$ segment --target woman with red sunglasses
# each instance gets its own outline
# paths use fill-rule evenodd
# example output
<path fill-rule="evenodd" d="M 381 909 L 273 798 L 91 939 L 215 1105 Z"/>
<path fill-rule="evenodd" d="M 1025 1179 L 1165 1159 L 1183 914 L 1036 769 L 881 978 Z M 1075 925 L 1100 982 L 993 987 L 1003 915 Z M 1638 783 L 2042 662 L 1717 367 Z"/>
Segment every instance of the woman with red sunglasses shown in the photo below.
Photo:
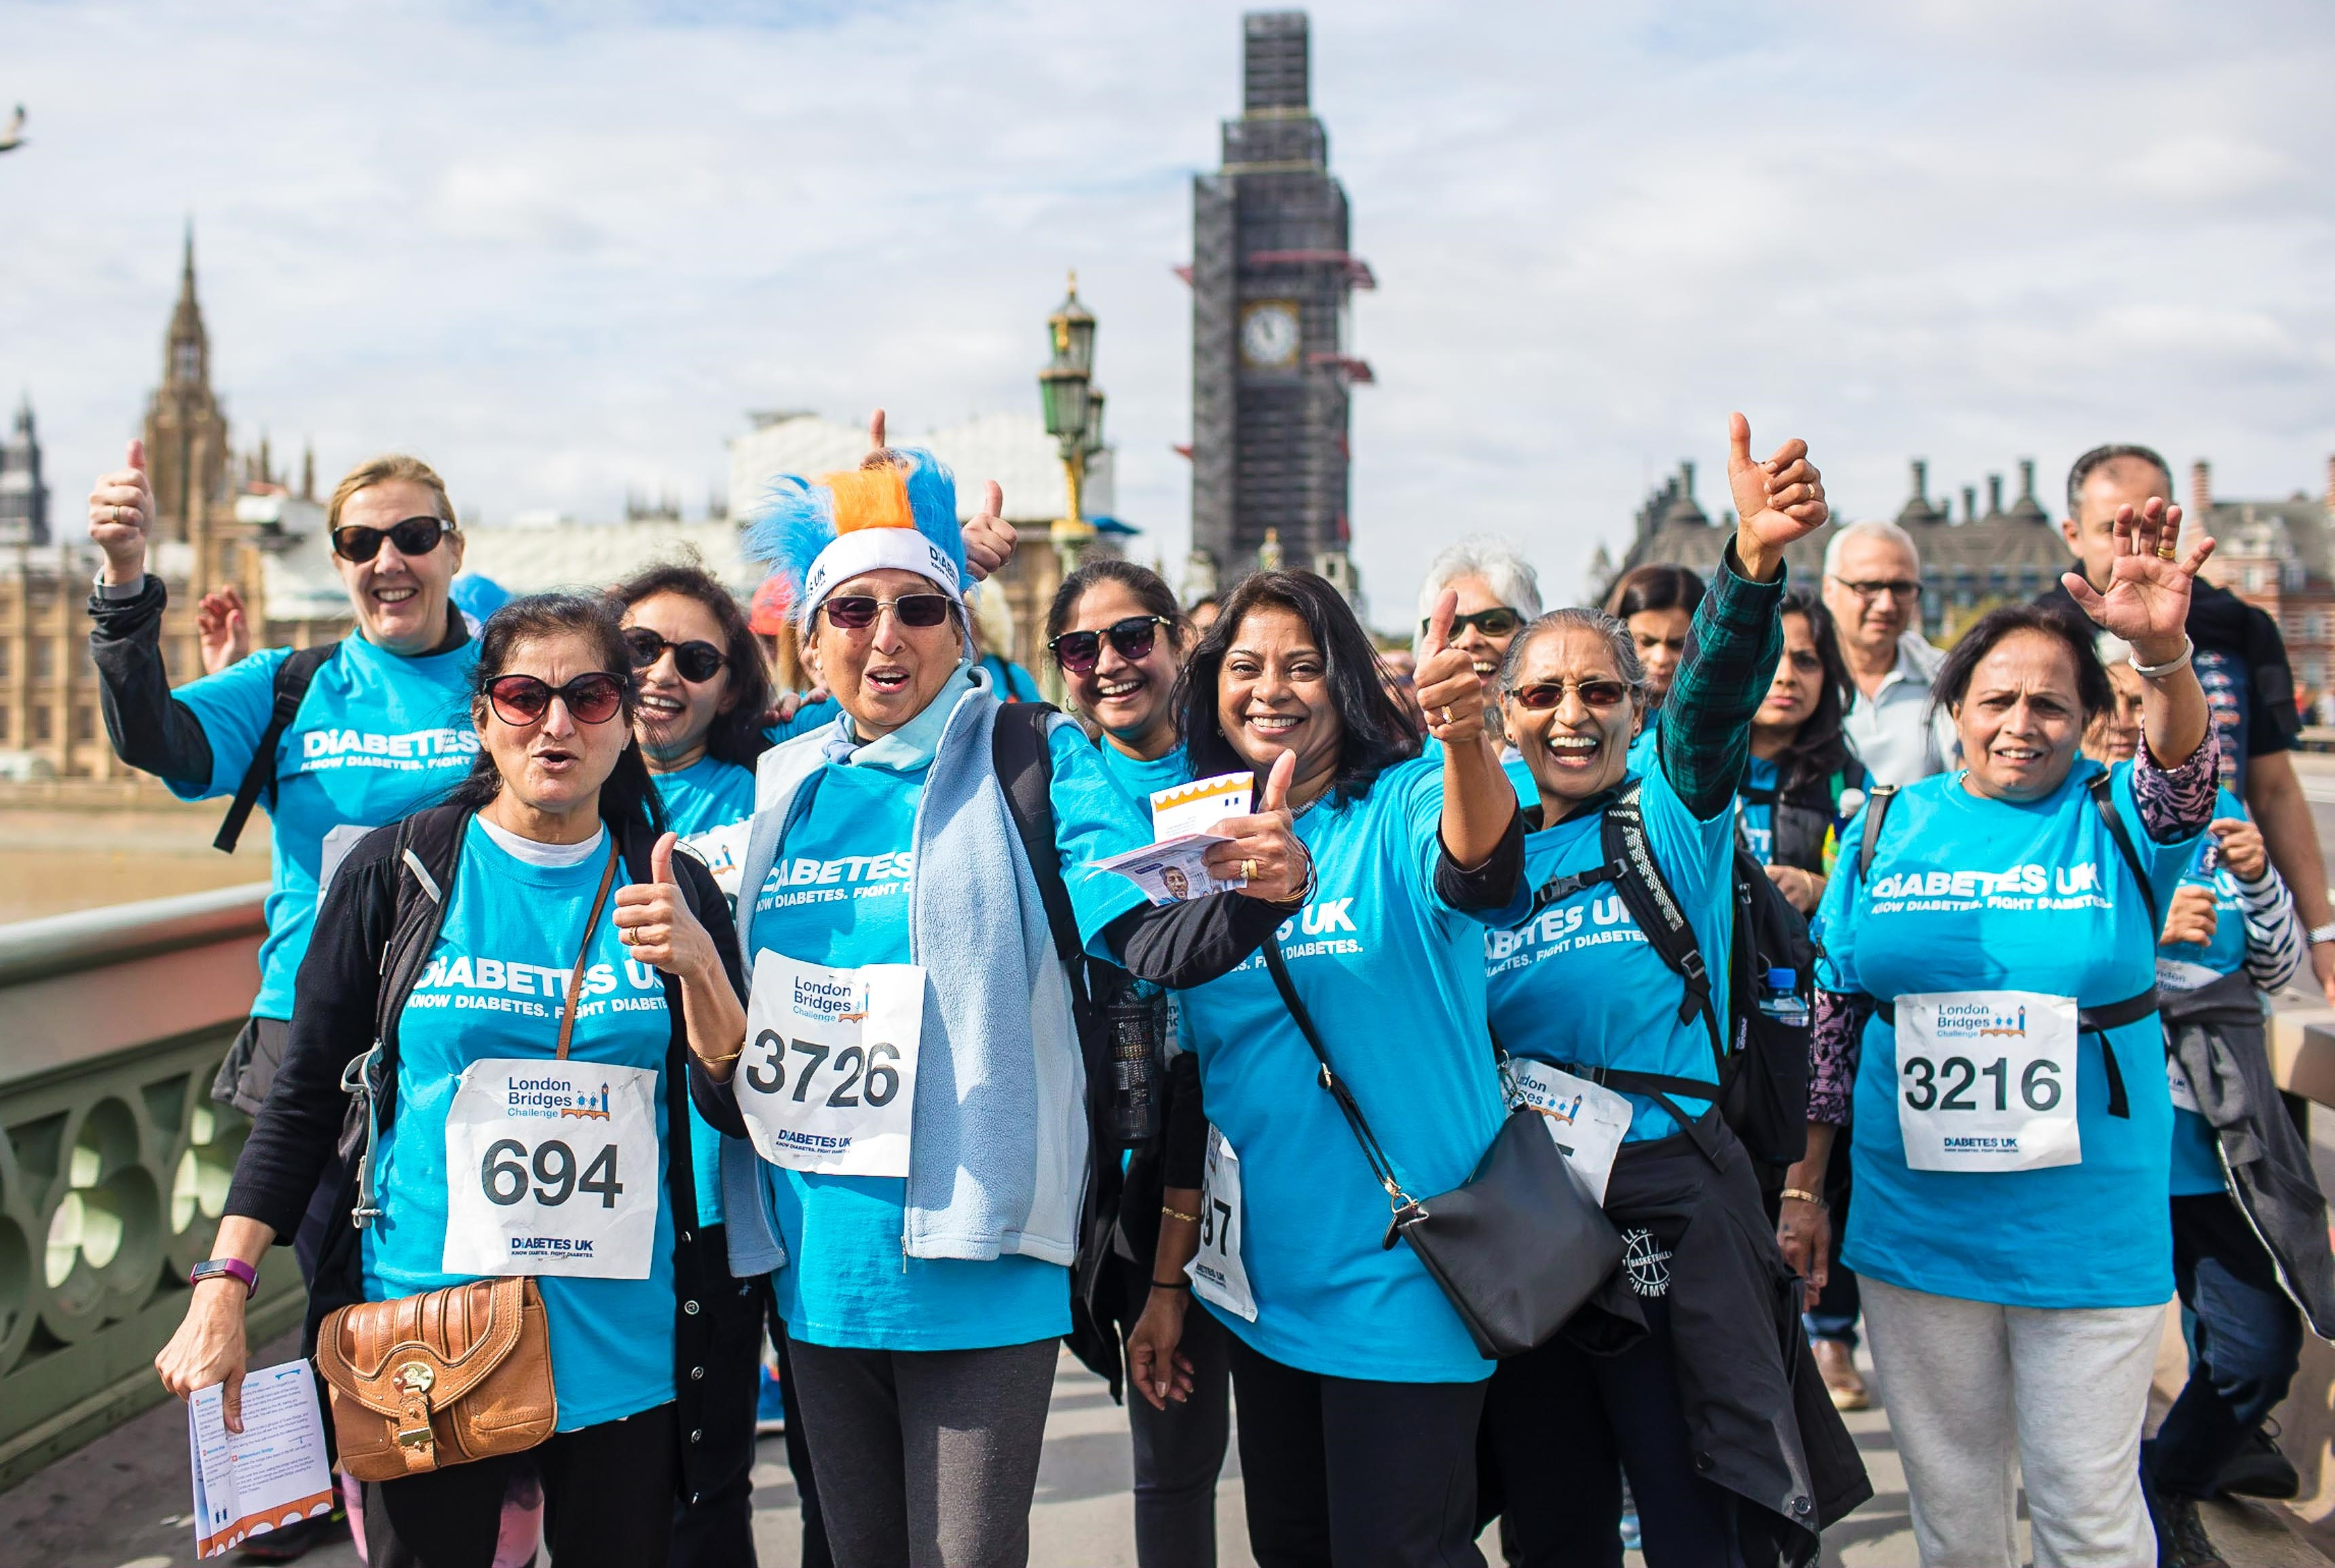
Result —
<path fill-rule="evenodd" d="M 1689 654 L 1661 708 L 1662 744 L 1642 769 L 1633 740 L 1646 719 L 1650 682 L 1626 624 L 1596 610 L 1552 611 L 1517 634 L 1498 674 L 1508 730 L 1537 786 L 1524 847 L 1531 913 L 1487 944 L 1491 1027 L 1520 1089 L 1568 1127 L 1567 1157 L 1624 1238 L 1624 1266 L 1561 1336 L 1497 1366 L 1484 1407 L 1487 1494 L 1506 1515 L 1514 1561 L 1527 1568 L 1584 1560 L 1590 1541 L 1616 1561 L 1623 1472 L 1637 1504 L 1648 1563 L 1804 1563 L 1815 1558 L 1821 1528 L 1871 1493 L 1805 1351 L 1788 1268 L 1776 1247 L 1746 1149 L 1718 1112 L 1720 1078 L 1750 1065 L 1732 1054 L 1729 976 L 1735 790 L 1782 643 L 1783 549 L 1826 518 L 1822 479 L 1797 440 L 1755 462 L 1747 421 L 1734 416 L 1729 471 L 1740 524 L 1695 618 Z M 1663 910 L 1691 949 L 1673 966 L 1634 911 Z M 1686 973 L 1706 977 L 1707 997 L 1689 993 Z M 1615 865 L 1645 868 L 1618 886 Z"/>
<path fill-rule="evenodd" d="M 156 1364 L 174 1394 L 225 1381 L 228 1426 L 238 1428 L 246 1299 L 263 1253 L 297 1225 L 344 1123 L 352 1084 L 369 1137 L 330 1206 L 335 1222 L 309 1299 L 310 1331 L 345 1344 L 330 1311 L 397 1301 L 425 1322 L 441 1308 L 409 1300 L 476 1281 L 525 1275 L 547 1328 L 555 1431 L 526 1451 L 461 1459 L 443 1445 L 400 1477 L 366 1484 L 363 1517 L 370 1561 L 423 1565 L 485 1563 L 493 1553 L 508 1488 L 522 1474 L 540 1481 L 553 1554 L 565 1564 L 663 1565 L 673 1542 L 673 1498 L 702 1494 L 717 1478 L 702 1437 L 722 1391 L 710 1379 L 725 1298 L 741 1294 L 697 1208 L 685 1102 L 731 1073 L 743 1046 L 742 982 L 728 907 L 704 868 L 675 851 L 632 730 L 639 695 L 627 645 L 606 600 L 550 594 L 513 602 L 484 626 L 470 707 L 480 749 L 451 799 L 364 837 L 336 876 L 303 970 L 288 1054 L 237 1161 L 212 1263 L 204 1265 L 184 1322 Z M 335 1419 L 354 1414 L 336 1384 Z"/>

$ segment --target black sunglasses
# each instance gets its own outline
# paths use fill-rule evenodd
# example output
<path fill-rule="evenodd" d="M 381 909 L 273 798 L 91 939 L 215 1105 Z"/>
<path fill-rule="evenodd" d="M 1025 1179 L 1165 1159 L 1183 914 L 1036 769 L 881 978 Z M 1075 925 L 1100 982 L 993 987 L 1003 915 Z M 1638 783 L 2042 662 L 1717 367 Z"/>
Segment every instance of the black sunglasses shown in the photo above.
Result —
<path fill-rule="evenodd" d="M 676 672 L 686 681 L 702 683 L 712 680 L 727 663 L 723 652 L 712 644 L 699 639 L 675 644 L 647 627 L 632 627 L 623 633 L 633 669 L 644 671 L 654 667 L 667 649 L 673 650 Z"/>
<path fill-rule="evenodd" d="M 1081 631 L 1061 634 L 1048 644 L 1060 667 L 1067 673 L 1084 674 L 1093 670 L 1099 661 L 1102 639 L 1107 637 L 1119 655 L 1131 663 L 1148 657 L 1155 647 L 1158 627 L 1171 624 L 1165 617 L 1151 615 L 1125 618 L 1100 631 Z"/>
<path fill-rule="evenodd" d="M 1521 707 L 1536 711 L 1552 710 L 1561 705 L 1566 687 L 1569 683 L 1587 708 L 1613 708 L 1627 700 L 1631 688 L 1624 682 L 1613 680 L 1591 679 L 1570 682 L 1560 681 L 1536 683 L 1513 690 L 1510 693 Z"/>
<path fill-rule="evenodd" d="M 901 625 L 925 629 L 942 624 L 954 605 L 954 601 L 943 594 L 908 594 L 887 601 L 871 595 L 838 595 L 824 600 L 820 607 L 834 628 L 857 632 L 873 626 L 883 608 L 890 605 Z"/>
<path fill-rule="evenodd" d="M 622 707 L 625 686 L 615 675 L 603 672 L 591 672 L 575 678 L 557 689 L 532 675 L 509 674 L 493 679 L 485 688 L 490 706 L 503 722 L 518 728 L 541 721 L 554 697 L 560 699 L 576 722 L 598 725 L 614 718 Z"/>
<path fill-rule="evenodd" d="M 1453 616 L 1450 632 L 1455 636 L 1471 625 L 1487 638 L 1496 639 L 1510 635 L 1523 624 L 1523 616 L 1517 610 L 1505 606 L 1497 606 L 1469 615 Z M 1422 633 L 1431 628 L 1431 617 L 1420 622 Z"/>
<path fill-rule="evenodd" d="M 415 557 L 430 554 L 451 529 L 451 525 L 435 516 L 419 516 L 403 519 L 385 530 L 354 524 L 334 529 L 332 536 L 334 553 L 357 565 L 372 561 L 378 554 L 384 537 L 393 543 L 402 556 Z"/>

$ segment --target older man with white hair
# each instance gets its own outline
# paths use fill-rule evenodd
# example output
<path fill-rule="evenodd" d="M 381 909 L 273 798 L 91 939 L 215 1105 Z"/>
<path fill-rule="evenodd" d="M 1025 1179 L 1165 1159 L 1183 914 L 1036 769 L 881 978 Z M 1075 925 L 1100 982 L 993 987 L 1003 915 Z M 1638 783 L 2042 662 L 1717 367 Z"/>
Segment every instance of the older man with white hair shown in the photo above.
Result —
<path fill-rule="evenodd" d="M 1467 651 L 1487 695 L 1486 723 L 1497 733 L 1497 677 L 1498 667 L 1517 632 L 1544 611 L 1536 570 L 1509 542 L 1488 536 L 1474 536 L 1448 546 L 1430 561 L 1419 595 L 1420 632 L 1424 632 L 1445 590 L 1455 591 L 1458 599 L 1449 645 Z M 1513 755 L 1503 740 L 1504 755 Z"/>
<path fill-rule="evenodd" d="M 1899 786 L 1943 770 L 1956 754 L 1953 730 L 1945 714 L 1932 710 L 1932 682 L 1945 655 L 1921 636 L 1918 615 L 1922 589 L 1918 549 L 1910 535 L 1892 522 L 1865 519 L 1841 528 L 1827 544 L 1823 565 L 1822 599 L 1835 620 L 1838 644 L 1855 689 L 1842 727 L 1850 745 L 1877 782 Z"/>

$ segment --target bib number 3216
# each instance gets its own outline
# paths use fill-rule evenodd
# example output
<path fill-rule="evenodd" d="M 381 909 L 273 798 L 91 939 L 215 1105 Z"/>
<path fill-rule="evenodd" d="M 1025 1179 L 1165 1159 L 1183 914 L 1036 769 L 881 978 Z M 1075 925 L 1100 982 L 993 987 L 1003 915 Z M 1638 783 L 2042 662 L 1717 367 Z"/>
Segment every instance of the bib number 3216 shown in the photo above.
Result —
<path fill-rule="evenodd" d="M 469 1064 L 457 1089 L 446 1126 L 448 1219 L 441 1266 L 450 1274 L 492 1275 L 518 1273 L 586 1278 L 646 1279 L 654 1249 L 661 1173 L 654 1070 L 578 1060 L 483 1059 Z"/>
<path fill-rule="evenodd" d="M 2077 1110 L 2078 1006 L 2074 999 L 2025 992 L 1989 991 L 1907 994 L 1895 998 L 1898 1113 L 1907 1164 L 1912 1170 L 2014 1172 L 2081 1162 Z"/>
<path fill-rule="evenodd" d="M 766 950 L 756 960 L 748 1009 L 748 1040 L 733 1081 L 751 1141 L 763 1158 L 785 1168 L 835 1175 L 906 1176 L 908 1173 L 925 978 L 922 966 L 889 963 L 841 970 L 807 963 Z"/>

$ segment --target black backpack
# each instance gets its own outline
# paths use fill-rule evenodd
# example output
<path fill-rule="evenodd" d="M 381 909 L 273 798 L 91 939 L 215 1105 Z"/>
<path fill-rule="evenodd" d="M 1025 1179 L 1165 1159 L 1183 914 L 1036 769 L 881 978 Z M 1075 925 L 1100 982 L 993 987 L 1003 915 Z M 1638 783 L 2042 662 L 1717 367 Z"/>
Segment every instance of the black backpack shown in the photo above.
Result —
<path fill-rule="evenodd" d="M 277 667 L 274 679 L 271 713 L 214 840 L 214 848 L 233 854 L 251 811 L 264 791 L 272 813 L 276 802 L 276 749 L 301 704 L 318 670 L 336 653 L 338 642 L 294 650 Z"/>
<path fill-rule="evenodd" d="M 1780 1172 L 1805 1155 L 1815 949 L 1805 921 L 1751 857 L 1739 846 L 1733 852 L 1729 989 L 1723 1021 L 1694 931 L 1651 851 L 1639 806 L 1641 782 L 1633 779 L 1607 800 L 1601 826 L 1602 865 L 1585 872 L 1553 879 L 1536 891 L 1527 922 L 1545 908 L 1589 886 L 1611 882 L 1655 953 L 1681 981 L 1681 1023 L 1701 1017 L 1712 1047 L 1717 1083 L 1617 1068 L 1574 1070 L 1607 1087 L 1657 1099 L 1691 1133 L 1693 1121 L 1676 1106 L 1673 1096 L 1710 1099 L 1754 1161 Z M 1790 969 L 1800 1009 L 1797 1021 L 1769 1014 L 1759 1005 L 1762 982 L 1771 969 Z"/>
<path fill-rule="evenodd" d="M 1101 1006 L 1125 982 L 1119 971 L 1087 958 L 1061 869 L 1050 791 L 1052 770 L 1046 733 L 1058 710 L 1043 702 L 1003 703 L 996 716 L 993 736 L 993 764 L 1041 895 L 1059 957 L 1069 979 L 1073 1015 L 1085 1068 L 1090 1160 L 1079 1224 L 1079 1245 L 1071 1280 L 1072 1330 L 1064 1339 L 1075 1356 L 1109 1385 L 1114 1399 L 1119 1399 L 1122 1379 L 1121 1341 L 1114 1325 L 1121 1314 L 1116 1271 L 1109 1267 L 1123 1181 L 1120 1162 L 1108 1154 L 1115 1146 L 1109 1118 L 1111 1057 Z"/>

